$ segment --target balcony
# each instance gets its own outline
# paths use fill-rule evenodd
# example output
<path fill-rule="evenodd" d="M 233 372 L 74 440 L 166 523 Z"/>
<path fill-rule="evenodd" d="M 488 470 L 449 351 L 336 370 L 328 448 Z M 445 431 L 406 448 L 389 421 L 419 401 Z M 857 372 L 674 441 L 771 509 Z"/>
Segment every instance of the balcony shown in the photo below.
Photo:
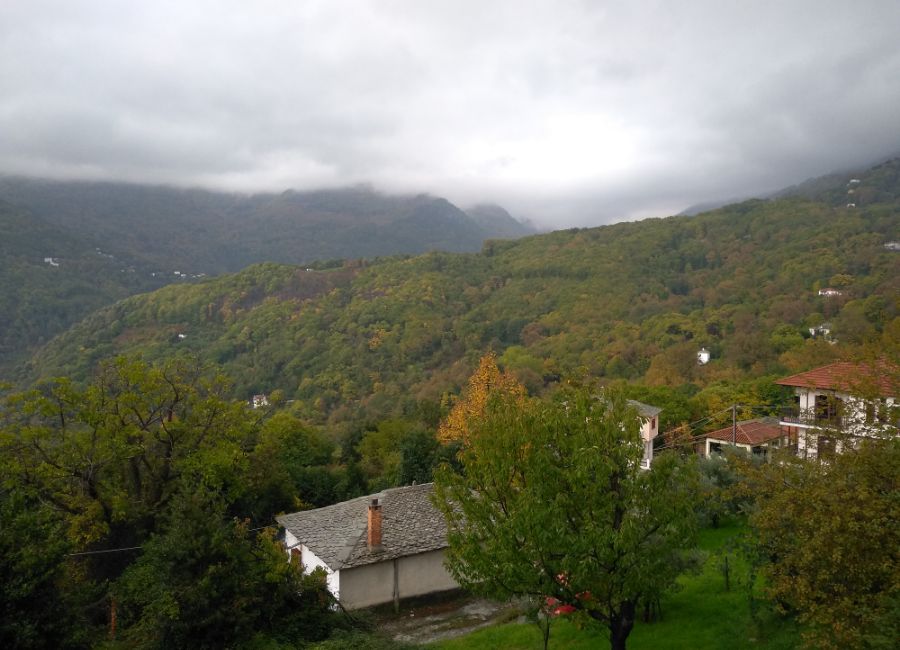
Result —
<path fill-rule="evenodd" d="M 835 413 L 830 413 L 823 411 L 817 412 L 811 409 L 804 409 L 802 410 L 797 407 L 788 407 L 781 410 L 779 418 L 782 424 L 821 428 L 839 429 L 843 427 L 843 417 Z"/>

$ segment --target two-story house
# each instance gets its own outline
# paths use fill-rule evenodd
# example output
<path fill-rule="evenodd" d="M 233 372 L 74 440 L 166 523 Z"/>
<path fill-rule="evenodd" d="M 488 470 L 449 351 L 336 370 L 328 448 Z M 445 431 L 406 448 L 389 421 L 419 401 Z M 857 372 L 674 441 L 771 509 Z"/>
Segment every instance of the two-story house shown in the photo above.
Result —
<path fill-rule="evenodd" d="M 778 380 L 777 384 L 795 388 L 795 405 L 781 415 L 780 423 L 799 456 L 813 458 L 840 450 L 841 446 L 863 437 L 877 437 L 897 434 L 897 397 L 900 393 L 897 370 L 887 363 L 869 364 L 854 362 L 837 362 Z"/>

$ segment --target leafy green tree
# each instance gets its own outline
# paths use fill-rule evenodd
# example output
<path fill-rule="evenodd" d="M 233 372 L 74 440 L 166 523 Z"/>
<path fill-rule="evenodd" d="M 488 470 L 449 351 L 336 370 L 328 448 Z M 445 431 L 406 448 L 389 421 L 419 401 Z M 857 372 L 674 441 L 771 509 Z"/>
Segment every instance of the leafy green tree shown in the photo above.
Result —
<path fill-rule="evenodd" d="M 228 518 L 225 501 L 216 490 L 201 486 L 182 491 L 173 499 L 161 531 L 146 542 L 141 557 L 126 571 L 114 591 L 118 595 L 122 632 L 119 640 L 129 648 L 210 648 L 233 647 L 264 638 L 290 643 L 324 638 L 333 625 L 330 599 L 322 575 L 304 576 L 298 563 L 286 561 L 284 550 L 274 541 L 271 530 L 251 531 L 246 521 Z"/>
<path fill-rule="evenodd" d="M 7 400 L 4 414 L 9 422 L 0 441 L 6 460 L 7 480 L 54 506 L 67 522 L 67 537 L 79 548 L 94 545 L 132 546 L 153 529 L 181 474 L 196 468 L 233 497 L 240 490 L 235 474 L 244 461 L 243 447 L 248 441 L 253 422 L 245 406 L 225 399 L 226 386 L 222 378 L 206 379 L 201 367 L 180 359 L 157 367 L 136 359 L 119 358 L 102 366 L 95 382 L 83 389 L 63 378 L 27 394 L 13 395 Z"/>
<path fill-rule="evenodd" d="M 863 441 L 856 450 L 848 448 L 825 464 L 786 459 L 765 465 L 752 475 L 757 507 L 750 520 L 759 542 L 760 555 L 766 559 L 763 569 L 770 595 L 786 610 L 796 612 L 800 620 L 808 625 L 807 646 L 818 648 L 895 648 L 900 621 L 900 438 Z"/>
<path fill-rule="evenodd" d="M 548 403 L 499 394 L 490 400 L 480 419 L 470 419 L 468 443 L 460 453 L 462 472 L 443 466 L 436 476 L 436 503 L 449 522 L 448 568 L 466 588 L 495 597 L 525 596 L 554 598 L 609 628 L 612 649 L 624 648 L 641 602 L 673 584 L 678 572 L 672 556 L 691 547 L 697 521 L 693 510 L 696 479 L 691 466 L 681 463 L 674 453 L 658 457 L 651 472 L 638 469 L 642 453 L 638 416 L 620 393 L 568 388 Z"/>
<path fill-rule="evenodd" d="M 64 535 L 64 528 L 54 516 L 52 510 L 23 494 L 21 490 L 0 488 L 0 647 L 16 649 L 53 647 L 58 648 L 82 647 L 91 627 L 84 614 L 85 599 L 95 595 L 78 589 L 65 556 L 72 548 Z"/>
<path fill-rule="evenodd" d="M 414 482 L 425 483 L 432 481 L 434 468 L 439 464 L 441 446 L 433 435 L 426 431 L 416 431 L 407 435 L 403 440 L 400 447 L 401 458 L 397 482 L 401 485 L 408 485 Z"/>
<path fill-rule="evenodd" d="M 289 417 L 274 417 L 265 423 L 245 403 L 224 398 L 227 386 L 220 377 L 208 377 L 203 368 L 181 359 L 155 367 L 136 359 L 117 359 L 102 367 L 95 382 L 84 388 L 62 379 L 31 392 L 8 396 L 0 413 L 0 491 L 3 521 L 0 543 L 9 550 L 0 566 L 12 575 L 2 599 L 11 615 L 46 596 L 46 604 L 61 606 L 50 624 L 42 625 L 40 614 L 19 617 L 15 633 L 35 645 L 66 645 L 73 636 L 90 643 L 91 626 L 104 627 L 120 601 L 119 629 L 132 645 L 162 645 L 222 647 L 245 640 L 250 630 L 288 630 L 298 616 L 311 625 L 321 607 L 315 588 L 301 585 L 287 573 L 286 557 L 266 535 L 250 536 L 250 518 L 270 524 L 272 511 L 303 497 L 291 492 L 296 483 L 291 464 L 325 461 L 328 445 Z M 90 594 L 94 602 L 89 613 L 70 594 Z M 62 554 L 68 550 L 89 552 L 62 563 Z M 71 620 L 79 622 L 62 636 L 58 625 Z M 276 626 L 267 616 L 279 618 Z"/>

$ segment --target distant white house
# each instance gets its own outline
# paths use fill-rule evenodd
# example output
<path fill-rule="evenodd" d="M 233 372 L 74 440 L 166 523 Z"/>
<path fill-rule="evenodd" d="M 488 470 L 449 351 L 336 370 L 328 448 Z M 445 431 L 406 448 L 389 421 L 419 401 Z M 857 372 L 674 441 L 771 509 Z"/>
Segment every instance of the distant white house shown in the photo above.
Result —
<path fill-rule="evenodd" d="M 60 266 L 59 262 L 57 258 L 49 257 L 44 257 L 43 259 L 44 263 L 54 267 L 58 267 Z"/>
<path fill-rule="evenodd" d="M 269 400 L 265 394 L 257 394 L 252 396 L 251 400 L 250 400 L 252 408 L 256 409 L 265 407 L 269 405 Z"/>
<path fill-rule="evenodd" d="M 851 362 L 839 362 L 777 380 L 777 384 L 795 388 L 795 405 L 782 414 L 779 423 L 800 457 L 813 458 L 839 450 L 848 439 L 897 435 L 897 398 L 900 388 L 897 384 L 898 371 L 885 363 L 875 367 L 866 364 Z"/>
<path fill-rule="evenodd" d="M 321 508 L 275 517 L 284 530 L 284 543 L 292 561 L 299 561 L 306 573 L 320 568 L 325 572 L 328 588 L 344 607 L 352 609 L 392 602 L 398 604 L 401 599 L 454 589 L 459 586 L 444 566 L 445 549 L 448 545 L 445 518 L 431 503 L 433 483 L 391 489 Z"/>
<path fill-rule="evenodd" d="M 838 289 L 829 287 L 819 289 L 818 294 L 820 296 L 830 297 L 841 296 L 843 292 Z"/>
<path fill-rule="evenodd" d="M 850 179 L 848 183 L 850 185 L 856 185 L 861 183 L 861 179 L 857 179 L 853 178 L 855 179 Z"/>
<path fill-rule="evenodd" d="M 659 430 L 659 415 L 663 409 L 634 400 L 628 400 L 628 404 L 638 411 L 641 421 L 641 437 L 643 445 L 643 454 L 640 466 L 643 469 L 650 469 L 653 458 L 653 441 L 658 436 Z"/>
<path fill-rule="evenodd" d="M 884 243 L 884 248 L 890 251 L 900 251 L 900 242 L 896 241 L 892 241 Z"/>
<path fill-rule="evenodd" d="M 829 341 L 832 327 L 831 323 L 826 322 L 814 327 L 807 328 L 811 337 L 816 338 L 821 337 Z"/>
<path fill-rule="evenodd" d="M 705 348 L 701 348 L 697 353 L 697 360 L 698 364 L 703 365 L 707 364 L 710 360 L 711 356 L 710 352 Z"/>

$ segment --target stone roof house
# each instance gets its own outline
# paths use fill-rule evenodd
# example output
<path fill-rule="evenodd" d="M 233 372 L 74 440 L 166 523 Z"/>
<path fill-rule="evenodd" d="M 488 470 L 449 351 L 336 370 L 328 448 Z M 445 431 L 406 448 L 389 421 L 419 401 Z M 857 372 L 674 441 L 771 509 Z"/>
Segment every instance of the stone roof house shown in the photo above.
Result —
<path fill-rule="evenodd" d="M 448 547 L 446 525 L 442 514 L 431 503 L 432 483 L 391 489 L 321 508 L 278 516 L 276 520 L 284 529 L 284 542 L 292 557 L 298 558 L 307 573 L 321 567 L 325 571 L 329 589 L 346 608 L 361 608 L 389 602 L 399 603 L 400 599 L 453 589 L 459 587 L 444 567 L 444 550 Z"/>

